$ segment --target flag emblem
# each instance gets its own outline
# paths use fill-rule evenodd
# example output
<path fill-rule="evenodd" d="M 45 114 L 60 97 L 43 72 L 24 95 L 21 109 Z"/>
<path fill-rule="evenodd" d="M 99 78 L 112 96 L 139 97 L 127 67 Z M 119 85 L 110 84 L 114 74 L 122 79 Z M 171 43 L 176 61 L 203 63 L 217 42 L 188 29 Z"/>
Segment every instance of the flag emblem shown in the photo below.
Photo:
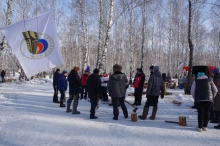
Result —
<path fill-rule="evenodd" d="M 23 38 L 24 38 L 21 43 L 20 48 L 22 55 L 30 59 L 39 59 L 43 58 L 47 56 L 53 51 L 54 47 L 54 43 L 52 38 L 48 35 L 39 33 L 32 31 L 25 31 L 27 32 L 22 32 Z"/>

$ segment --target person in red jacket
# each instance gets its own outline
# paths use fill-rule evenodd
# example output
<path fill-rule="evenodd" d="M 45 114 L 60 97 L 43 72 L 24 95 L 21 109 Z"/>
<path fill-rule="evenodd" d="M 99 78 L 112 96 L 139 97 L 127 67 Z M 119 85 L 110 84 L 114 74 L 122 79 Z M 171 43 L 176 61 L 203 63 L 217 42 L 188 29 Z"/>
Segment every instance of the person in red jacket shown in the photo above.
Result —
<path fill-rule="evenodd" d="M 135 100 L 133 104 L 134 105 L 138 106 L 141 105 L 142 96 L 144 81 L 145 83 L 145 74 L 143 72 L 142 68 L 138 68 L 136 77 L 135 78 L 133 85 L 134 85 L 135 90 L 134 97 L 135 95 Z"/>
<path fill-rule="evenodd" d="M 82 87 L 81 92 L 81 96 L 80 100 L 84 99 L 83 98 L 83 94 L 85 89 L 85 93 L 84 98 L 86 101 L 87 97 L 88 90 L 87 86 L 87 82 L 89 77 L 89 73 L 86 69 L 85 72 L 82 76 L 81 79 Z"/>

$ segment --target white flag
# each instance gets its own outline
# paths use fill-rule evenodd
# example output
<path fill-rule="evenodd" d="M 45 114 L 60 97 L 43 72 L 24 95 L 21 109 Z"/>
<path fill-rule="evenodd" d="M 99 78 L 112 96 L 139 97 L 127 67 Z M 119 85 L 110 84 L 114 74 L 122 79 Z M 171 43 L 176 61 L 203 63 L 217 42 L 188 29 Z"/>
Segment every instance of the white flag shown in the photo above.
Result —
<path fill-rule="evenodd" d="M 1 32 L 3 33 L 7 40 L 14 53 L 18 59 L 25 73 L 28 78 L 38 73 L 55 67 L 63 64 L 63 61 L 55 27 L 54 21 L 53 14 L 48 12 L 38 16 L 28 19 L 23 20 L 5 27 L 0 28 Z"/>
<path fill-rule="evenodd" d="M 180 58 L 178 64 L 178 69 L 180 69 L 184 64 L 184 63 Z"/>

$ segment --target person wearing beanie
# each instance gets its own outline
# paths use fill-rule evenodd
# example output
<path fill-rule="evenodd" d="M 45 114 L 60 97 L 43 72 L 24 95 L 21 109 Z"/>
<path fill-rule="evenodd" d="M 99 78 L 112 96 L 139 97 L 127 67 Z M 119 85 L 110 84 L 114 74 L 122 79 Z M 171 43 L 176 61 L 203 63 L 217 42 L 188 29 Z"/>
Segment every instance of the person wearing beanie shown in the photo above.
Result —
<path fill-rule="evenodd" d="M 60 107 L 66 107 L 66 105 L 62 103 L 66 102 L 65 101 L 65 93 L 67 89 L 67 82 L 66 78 L 68 74 L 67 75 L 67 71 L 63 71 L 61 75 L 60 73 L 58 88 L 60 92 L 61 95 L 60 100 Z"/>
<path fill-rule="evenodd" d="M 122 72 L 122 66 L 117 64 L 116 63 L 113 67 L 114 74 L 109 77 L 109 81 L 107 85 L 108 90 L 110 95 L 112 99 L 113 111 L 114 116 L 113 118 L 114 120 L 118 120 L 119 112 L 119 108 L 118 108 L 120 105 L 123 112 L 125 118 L 128 118 L 128 113 L 127 108 L 124 102 L 125 98 L 126 89 L 127 89 L 129 83 L 128 82 L 127 76 L 123 73 Z"/>
<path fill-rule="evenodd" d="M 86 69 L 84 73 L 81 77 L 82 88 L 81 91 L 81 96 L 80 101 L 81 99 L 82 101 L 83 97 L 85 101 L 87 98 L 88 89 L 87 88 L 87 82 L 89 77 L 89 73 Z M 84 93 L 84 97 L 83 96 Z"/>
<path fill-rule="evenodd" d="M 153 74 L 153 70 L 154 66 L 150 66 L 149 71 L 150 69 L 150 74 Z"/>
<path fill-rule="evenodd" d="M 198 129 L 196 129 L 200 132 L 205 131 L 207 131 L 207 127 L 209 119 L 209 113 L 214 100 L 214 98 L 216 94 L 218 91 L 214 83 L 206 76 L 204 72 L 199 72 L 195 81 L 194 79 L 191 89 L 191 94 L 195 100 L 198 113 Z"/>
<path fill-rule="evenodd" d="M 161 94 L 161 99 L 165 98 L 164 97 L 164 84 L 162 76 L 160 72 L 159 73 L 159 68 L 158 66 L 154 66 L 153 70 L 153 74 L 150 77 L 148 81 L 148 87 L 146 93 L 147 100 L 144 107 L 142 115 L 139 115 L 138 117 L 143 120 L 146 120 L 148 114 L 149 108 L 149 107 L 153 101 L 153 106 L 152 115 L 150 117 L 151 120 L 155 120 L 158 107 L 157 108 L 158 100 L 158 99 Z"/>
<path fill-rule="evenodd" d="M 80 78 L 78 72 L 81 69 L 77 66 L 75 66 L 71 71 L 67 79 L 69 83 L 69 99 L 67 101 L 67 107 L 66 111 L 67 113 L 72 112 L 72 114 L 80 114 L 80 111 L 77 111 L 78 104 L 79 100 L 79 93 L 81 92 L 81 88 L 82 86 Z M 70 108 L 71 104 L 72 100 L 73 102 L 72 111 Z"/>
<path fill-rule="evenodd" d="M 133 84 L 135 89 L 135 94 L 134 92 L 135 99 L 133 105 L 139 106 L 140 105 L 141 105 L 142 96 L 143 88 L 145 80 L 145 74 L 143 72 L 142 68 L 137 68 L 137 74 L 136 76 Z"/>
<path fill-rule="evenodd" d="M 90 119 L 95 119 L 99 118 L 95 116 L 96 108 L 98 105 L 98 100 L 100 99 L 101 93 L 101 82 L 99 76 L 99 71 L 96 67 L 96 69 L 94 69 L 92 74 L 89 77 L 87 82 L 88 90 L 88 96 L 90 99 L 91 104 L 90 115 Z"/>
<path fill-rule="evenodd" d="M 61 103 L 58 101 L 58 89 L 59 79 L 60 73 L 60 69 L 57 69 L 53 76 L 53 85 L 54 91 L 53 102 L 57 103 Z"/>
<path fill-rule="evenodd" d="M 214 123 L 219 123 L 219 125 L 213 127 L 216 129 L 220 129 L 220 75 L 219 70 L 220 72 L 219 68 L 214 68 L 212 71 L 213 81 L 215 85 L 218 90 L 218 91 L 214 99 L 214 103 L 213 108 L 214 112 L 213 116 L 214 115 L 212 120 L 209 122 Z"/>

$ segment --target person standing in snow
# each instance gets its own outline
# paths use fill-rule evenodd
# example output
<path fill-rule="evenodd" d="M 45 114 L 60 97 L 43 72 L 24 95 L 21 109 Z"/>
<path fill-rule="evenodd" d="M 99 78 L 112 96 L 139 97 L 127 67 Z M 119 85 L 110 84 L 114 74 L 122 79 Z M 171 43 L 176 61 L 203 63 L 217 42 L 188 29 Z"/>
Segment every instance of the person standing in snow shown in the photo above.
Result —
<path fill-rule="evenodd" d="M 53 85 L 54 91 L 53 102 L 57 103 L 61 103 L 58 101 L 58 85 L 60 73 L 60 69 L 57 69 L 53 76 Z"/>
<path fill-rule="evenodd" d="M 126 76 L 126 75 L 121 72 L 122 70 L 122 66 L 115 64 L 113 67 L 114 74 L 109 77 L 109 81 L 107 85 L 108 90 L 111 97 L 112 98 L 113 110 L 114 117 L 113 118 L 114 120 L 118 120 L 119 112 L 119 111 L 118 107 L 121 106 L 123 113 L 125 118 L 128 118 L 128 112 L 126 106 L 124 102 L 126 90 L 128 85 L 128 80 Z"/>
<path fill-rule="evenodd" d="M 5 82 L 4 76 L 5 78 L 6 73 L 3 69 L 1 73 L 2 83 Z"/>
<path fill-rule="evenodd" d="M 195 100 L 198 113 L 198 129 L 196 129 L 200 132 L 205 131 L 207 131 L 207 127 L 209 119 L 209 113 L 215 96 L 218 91 L 214 83 L 206 76 L 204 72 L 199 72 L 197 76 L 197 79 L 195 80 L 194 81 L 191 88 L 191 94 Z"/>
<path fill-rule="evenodd" d="M 58 86 L 58 88 L 61 94 L 60 101 L 60 107 L 66 107 L 66 105 L 62 103 L 66 102 L 65 101 L 65 95 L 67 88 L 68 84 L 67 86 L 67 82 L 66 77 L 68 76 L 67 71 L 63 71 L 62 74 L 60 74 Z"/>
<path fill-rule="evenodd" d="M 87 86 L 88 84 L 88 96 L 90 99 L 91 104 L 90 115 L 90 119 L 96 119 L 99 117 L 95 116 L 96 108 L 98 104 L 97 105 L 99 98 L 100 100 L 101 90 L 101 83 L 99 75 L 99 71 L 97 68 L 93 70 L 93 72 L 88 79 Z"/>
<path fill-rule="evenodd" d="M 140 68 L 137 69 L 137 74 L 134 81 L 133 85 L 134 85 L 135 90 L 134 97 L 135 95 L 135 100 L 133 104 L 134 105 L 138 106 L 141 105 L 142 96 L 143 88 L 145 80 L 145 74 L 144 74 L 142 69 Z"/>
<path fill-rule="evenodd" d="M 102 99 L 105 103 L 106 102 L 108 101 L 107 88 L 107 84 L 109 80 L 109 77 L 107 73 L 105 71 L 101 77 L 100 76 L 101 82 L 101 87 L 102 95 Z"/>
<path fill-rule="evenodd" d="M 212 71 L 212 75 L 214 76 L 213 81 L 218 90 L 218 91 L 214 99 L 214 106 L 213 104 L 214 115 L 215 115 L 213 120 L 209 122 L 214 123 L 219 123 L 219 125 L 213 127 L 216 129 L 220 129 L 220 117 L 219 119 L 220 115 L 220 75 L 219 71 L 220 72 L 219 68 L 214 68 Z"/>
<path fill-rule="evenodd" d="M 78 73 L 80 69 L 78 66 L 75 66 L 73 70 L 72 69 L 67 79 L 69 83 L 69 99 L 67 101 L 67 109 L 66 111 L 67 113 L 72 111 L 72 114 L 80 114 L 80 111 L 77 111 L 78 104 L 79 100 L 79 95 L 81 91 L 81 87 L 82 87 L 81 81 L 79 76 Z M 72 100 L 74 100 L 73 105 L 73 109 L 71 110 L 70 108 Z"/>
<path fill-rule="evenodd" d="M 154 66 L 153 71 L 153 73 L 150 77 L 148 81 L 148 87 L 146 93 L 147 100 L 145 105 L 143 111 L 142 115 L 139 115 L 138 117 L 143 120 L 146 120 L 148 114 L 149 108 L 149 107 L 153 100 L 153 108 L 152 115 L 150 117 L 151 120 L 154 120 L 156 117 L 156 115 L 158 107 L 157 108 L 158 100 L 159 96 L 161 95 L 162 100 L 164 97 L 164 84 L 162 76 L 160 72 L 159 73 L 159 68 L 158 66 Z"/>
<path fill-rule="evenodd" d="M 82 100 L 84 98 L 86 101 L 87 97 L 88 90 L 87 86 L 87 82 L 89 77 L 89 71 L 85 70 L 85 72 L 81 77 L 82 88 L 81 89 L 81 96 L 80 100 Z M 83 93 L 85 93 L 84 97 L 83 98 Z"/>

